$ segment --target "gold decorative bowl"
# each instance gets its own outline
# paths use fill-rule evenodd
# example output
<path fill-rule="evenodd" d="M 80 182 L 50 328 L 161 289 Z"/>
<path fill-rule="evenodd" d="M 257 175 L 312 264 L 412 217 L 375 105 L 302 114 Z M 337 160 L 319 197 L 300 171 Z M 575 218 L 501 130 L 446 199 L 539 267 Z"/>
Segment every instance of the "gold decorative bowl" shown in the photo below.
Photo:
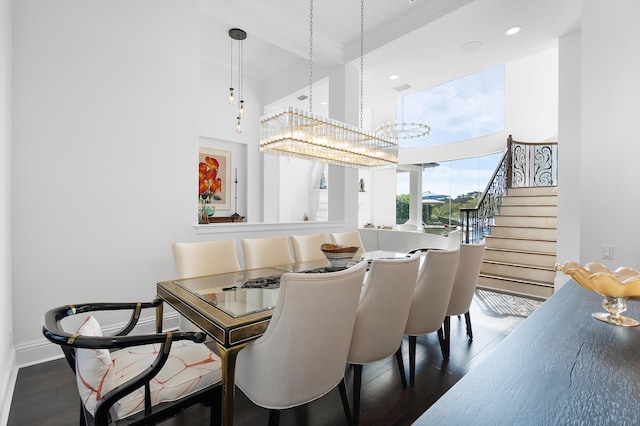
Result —
<path fill-rule="evenodd" d="M 603 306 L 607 311 L 606 313 L 601 312 L 592 314 L 593 318 L 609 323 L 622 326 L 638 326 L 640 323 L 634 319 L 620 315 L 627 310 L 627 299 L 640 299 L 640 272 L 632 268 L 622 267 L 612 271 L 600 263 L 592 262 L 583 266 L 575 262 L 568 262 L 564 264 L 556 264 L 555 269 L 569 275 L 581 286 L 604 297 Z"/>

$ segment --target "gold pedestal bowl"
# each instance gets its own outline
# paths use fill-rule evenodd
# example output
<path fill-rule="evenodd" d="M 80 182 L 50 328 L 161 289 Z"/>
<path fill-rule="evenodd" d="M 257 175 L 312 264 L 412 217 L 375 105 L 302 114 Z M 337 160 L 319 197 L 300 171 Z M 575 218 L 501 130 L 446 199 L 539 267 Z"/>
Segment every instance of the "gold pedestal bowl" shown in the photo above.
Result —
<path fill-rule="evenodd" d="M 627 310 L 627 299 L 640 299 L 640 272 L 632 268 L 622 267 L 612 271 L 600 263 L 592 262 L 583 266 L 575 262 L 568 262 L 563 264 L 556 264 L 555 269 L 569 275 L 581 286 L 604 297 L 603 306 L 607 312 L 592 313 L 593 317 L 601 321 L 620 326 L 632 327 L 640 325 L 637 320 L 620 315 Z"/>

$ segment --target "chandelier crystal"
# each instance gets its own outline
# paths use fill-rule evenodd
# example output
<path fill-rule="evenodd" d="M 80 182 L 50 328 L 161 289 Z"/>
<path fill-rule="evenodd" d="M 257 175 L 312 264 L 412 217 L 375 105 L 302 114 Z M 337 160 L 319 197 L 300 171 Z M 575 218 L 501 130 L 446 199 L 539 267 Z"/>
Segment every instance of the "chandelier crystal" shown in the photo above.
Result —
<path fill-rule="evenodd" d="M 389 122 L 380 124 L 375 128 L 375 133 L 385 137 L 399 141 L 410 140 L 414 139 L 415 140 L 427 137 L 430 135 L 430 127 L 427 123 L 419 122 L 407 122 L 403 121 L 399 122 Z"/>
<path fill-rule="evenodd" d="M 283 109 L 261 117 L 260 124 L 260 151 L 269 153 L 289 156 L 345 166 L 361 168 L 378 168 L 395 167 L 397 163 L 397 142 L 393 140 L 336 120 L 328 119 L 291 107 Z"/>
<path fill-rule="evenodd" d="M 378 125 L 375 130 L 375 133 L 395 140 L 399 142 L 406 141 L 417 140 L 428 137 L 430 134 L 430 127 L 428 123 L 420 121 L 405 121 L 404 116 L 404 96 L 401 101 L 401 114 L 402 120 L 394 122 L 389 121 Z"/>
<path fill-rule="evenodd" d="M 363 129 L 362 121 L 363 107 L 363 79 L 364 0 L 361 0 L 361 43 L 360 102 L 360 127 L 354 126 L 346 123 L 312 114 L 313 52 L 313 0 L 310 0 L 310 50 L 309 66 L 310 70 L 309 87 L 309 112 L 290 107 L 262 116 L 260 120 L 260 151 L 273 154 L 289 156 L 344 166 L 360 168 L 380 168 L 395 167 L 397 163 L 398 146 L 396 140 Z"/>

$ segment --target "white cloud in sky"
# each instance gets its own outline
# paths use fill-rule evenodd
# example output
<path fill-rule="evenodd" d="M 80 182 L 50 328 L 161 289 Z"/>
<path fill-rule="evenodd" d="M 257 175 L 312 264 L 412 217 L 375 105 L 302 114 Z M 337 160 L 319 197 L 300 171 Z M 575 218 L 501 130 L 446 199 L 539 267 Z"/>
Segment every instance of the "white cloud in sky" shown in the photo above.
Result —
<path fill-rule="evenodd" d="M 431 128 L 431 135 L 422 141 L 419 146 L 428 146 L 471 139 L 500 131 L 504 129 L 504 65 L 496 67 L 454 80 L 404 97 L 398 100 L 397 115 L 399 120 L 428 122 Z M 493 155 L 441 163 L 438 167 L 423 171 L 423 191 L 449 195 L 454 198 L 459 195 L 484 190 L 502 154 Z M 398 173 L 397 194 L 409 194 L 409 173 Z M 405 146 L 416 147 L 415 142 L 408 142 Z"/>
<path fill-rule="evenodd" d="M 496 67 L 408 95 L 398 100 L 397 112 L 398 120 L 428 122 L 431 128 L 431 135 L 420 142 L 420 146 L 428 146 L 474 138 L 499 131 L 504 128 L 504 65 Z M 415 142 L 409 142 L 406 146 L 416 147 Z"/>

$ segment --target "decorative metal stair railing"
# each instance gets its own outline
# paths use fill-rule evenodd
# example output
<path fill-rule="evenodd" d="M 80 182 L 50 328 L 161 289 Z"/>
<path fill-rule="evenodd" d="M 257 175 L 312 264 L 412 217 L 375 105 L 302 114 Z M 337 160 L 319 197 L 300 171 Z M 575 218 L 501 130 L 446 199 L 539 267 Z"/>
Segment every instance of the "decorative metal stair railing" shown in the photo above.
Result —
<path fill-rule="evenodd" d="M 471 208 L 461 208 L 462 240 L 466 243 L 476 243 L 482 241 L 490 232 L 494 217 L 498 213 L 504 196 L 509 188 L 557 186 L 557 142 L 551 142 L 537 143 L 514 141 L 509 134 L 505 152 L 492 177 L 475 207 Z"/>

